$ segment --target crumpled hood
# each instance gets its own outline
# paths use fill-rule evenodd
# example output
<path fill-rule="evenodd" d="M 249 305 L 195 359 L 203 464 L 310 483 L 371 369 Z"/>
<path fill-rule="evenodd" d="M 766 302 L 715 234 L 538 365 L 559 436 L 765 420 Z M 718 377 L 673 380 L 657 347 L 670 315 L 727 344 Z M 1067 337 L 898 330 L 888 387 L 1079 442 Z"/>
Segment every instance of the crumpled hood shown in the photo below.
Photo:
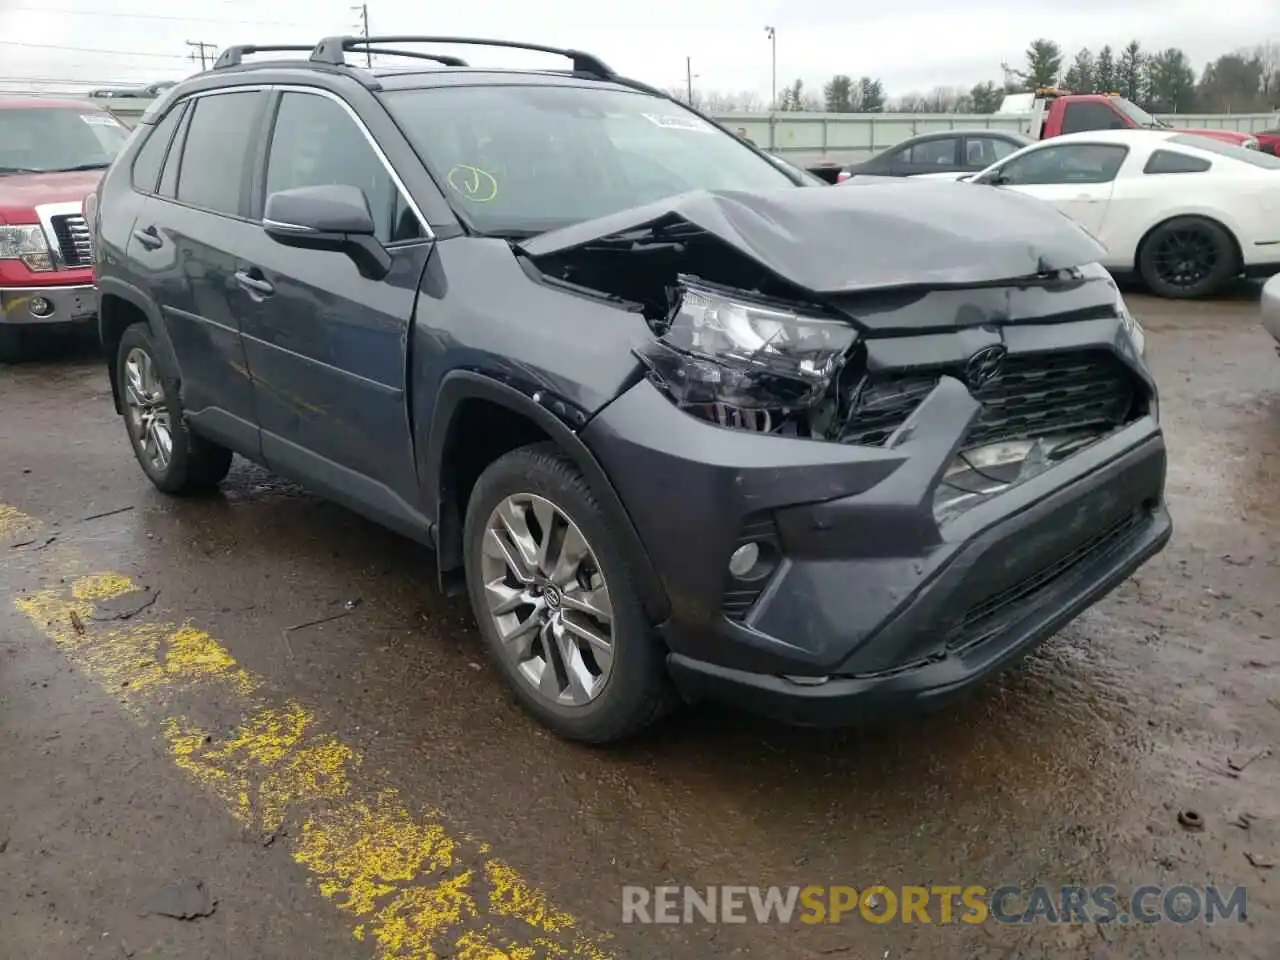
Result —
<path fill-rule="evenodd" d="M 684 220 L 730 245 L 782 279 L 812 293 L 829 295 L 900 286 L 963 286 L 1016 279 L 1102 260 L 1105 250 L 1097 241 L 1049 204 L 1012 191 L 978 190 L 967 184 L 939 181 L 878 181 L 857 185 L 856 179 L 837 187 L 796 188 L 765 192 L 701 191 L 688 193 L 540 235 L 519 244 L 534 259 L 609 237 Z"/>

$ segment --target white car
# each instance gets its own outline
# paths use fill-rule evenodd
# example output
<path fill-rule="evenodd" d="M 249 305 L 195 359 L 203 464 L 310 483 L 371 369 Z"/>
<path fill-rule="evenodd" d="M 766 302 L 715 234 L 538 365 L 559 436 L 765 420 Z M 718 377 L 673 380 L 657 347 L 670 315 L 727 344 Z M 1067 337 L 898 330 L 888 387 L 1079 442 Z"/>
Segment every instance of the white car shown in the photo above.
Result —
<path fill-rule="evenodd" d="M 1277 352 L 1280 353 L 1280 274 L 1277 274 L 1264 285 L 1262 292 L 1262 321 L 1264 328 L 1276 340 Z"/>
<path fill-rule="evenodd" d="M 972 176 L 941 174 L 929 179 L 963 179 L 970 183 L 1011 188 L 1051 203 L 1094 236 L 1110 251 L 1105 265 L 1114 273 L 1136 273 L 1157 295 L 1183 298 L 1210 295 L 1239 274 L 1262 277 L 1280 273 L 1280 157 L 1173 130 L 1099 130 L 1065 135 L 1032 144 Z"/>

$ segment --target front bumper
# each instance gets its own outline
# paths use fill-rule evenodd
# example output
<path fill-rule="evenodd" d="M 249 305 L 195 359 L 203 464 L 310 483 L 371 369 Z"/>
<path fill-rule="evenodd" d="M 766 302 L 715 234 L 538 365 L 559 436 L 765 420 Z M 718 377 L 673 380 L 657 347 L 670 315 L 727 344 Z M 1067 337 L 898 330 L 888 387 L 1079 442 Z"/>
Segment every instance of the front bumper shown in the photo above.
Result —
<path fill-rule="evenodd" d="M 713 427 L 680 412 L 647 381 L 637 385 L 595 417 L 582 434 L 620 493 L 672 604 L 672 617 L 659 628 L 669 649 L 672 674 L 686 696 L 735 700 L 754 710 L 799 723 L 845 722 L 882 712 L 887 701 L 941 702 L 1023 655 L 1121 582 L 1168 541 L 1172 527 L 1163 499 L 1167 452 L 1155 418 L 1142 416 L 1040 474 L 941 523 L 934 516 L 933 493 L 979 407 L 960 382 L 946 378 L 917 411 L 912 438 L 892 448 L 845 445 L 762 435 Z M 784 559 L 745 613 L 726 614 L 727 559 L 745 532 L 776 537 Z"/>
<path fill-rule="evenodd" d="M 94 285 L 69 285 L 33 287 L 0 287 L 0 324 L 28 326 L 90 322 L 97 316 L 97 297 Z"/>
<path fill-rule="evenodd" d="M 1280 273 L 1268 281 L 1262 288 L 1261 303 L 1262 324 L 1264 328 L 1277 342 L 1277 349 L 1280 350 Z"/>

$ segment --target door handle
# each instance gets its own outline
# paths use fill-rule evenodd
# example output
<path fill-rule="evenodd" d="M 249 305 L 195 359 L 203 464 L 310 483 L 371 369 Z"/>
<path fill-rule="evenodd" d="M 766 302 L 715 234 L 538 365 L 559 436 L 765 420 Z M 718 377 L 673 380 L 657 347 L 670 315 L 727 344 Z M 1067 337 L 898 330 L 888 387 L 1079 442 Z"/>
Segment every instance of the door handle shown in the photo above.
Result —
<path fill-rule="evenodd" d="M 274 293 L 274 285 L 267 281 L 253 276 L 248 272 L 244 271 L 238 271 L 233 275 L 238 284 L 252 295 L 256 295 L 260 297 L 268 297 Z"/>
<path fill-rule="evenodd" d="M 134 238 L 145 248 L 149 250 L 155 250 L 163 245 L 163 240 L 160 236 L 154 224 L 143 229 L 138 229 L 133 232 Z"/>

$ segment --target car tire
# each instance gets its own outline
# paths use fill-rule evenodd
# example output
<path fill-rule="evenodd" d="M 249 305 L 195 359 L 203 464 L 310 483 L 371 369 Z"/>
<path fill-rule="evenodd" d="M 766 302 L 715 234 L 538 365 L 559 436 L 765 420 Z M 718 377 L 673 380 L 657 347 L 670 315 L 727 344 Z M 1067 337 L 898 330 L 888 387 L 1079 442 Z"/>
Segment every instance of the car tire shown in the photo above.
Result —
<path fill-rule="evenodd" d="M 1189 299 L 1208 296 L 1216 293 L 1239 272 L 1240 266 L 1234 240 L 1226 228 L 1215 222 L 1201 217 L 1186 216 L 1173 218 L 1157 226 L 1143 241 L 1138 258 L 1138 270 L 1144 282 L 1153 294 L 1166 298 Z"/>
<path fill-rule="evenodd" d="M 205 492 L 216 487 L 229 473 L 233 455 L 231 451 L 191 431 L 186 423 L 177 380 L 166 368 L 153 338 L 144 323 L 129 326 L 120 341 L 115 362 L 126 428 L 138 462 L 150 480 L 160 490 L 173 496 Z M 164 455 L 164 443 L 167 436 L 169 452 Z"/>
<path fill-rule="evenodd" d="M 19 327 L 5 326 L 0 326 L 0 363 L 13 364 L 21 362 L 26 355 L 25 331 Z"/>
<path fill-rule="evenodd" d="M 541 722 L 565 739 L 601 745 L 628 737 L 657 721 L 679 702 L 666 671 L 664 652 L 645 614 L 629 566 L 602 511 L 576 466 L 552 443 L 514 449 L 493 462 L 480 476 L 469 498 L 464 526 L 464 559 L 470 600 L 481 634 L 493 660 L 519 703 Z M 583 612 L 583 601 L 598 612 L 607 606 L 612 615 L 606 621 Z M 544 525 L 552 531 L 553 548 L 543 552 Z M 583 640 L 583 629 L 594 634 L 595 642 Z M 546 556 L 545 564 L 525 561 Z"/>

